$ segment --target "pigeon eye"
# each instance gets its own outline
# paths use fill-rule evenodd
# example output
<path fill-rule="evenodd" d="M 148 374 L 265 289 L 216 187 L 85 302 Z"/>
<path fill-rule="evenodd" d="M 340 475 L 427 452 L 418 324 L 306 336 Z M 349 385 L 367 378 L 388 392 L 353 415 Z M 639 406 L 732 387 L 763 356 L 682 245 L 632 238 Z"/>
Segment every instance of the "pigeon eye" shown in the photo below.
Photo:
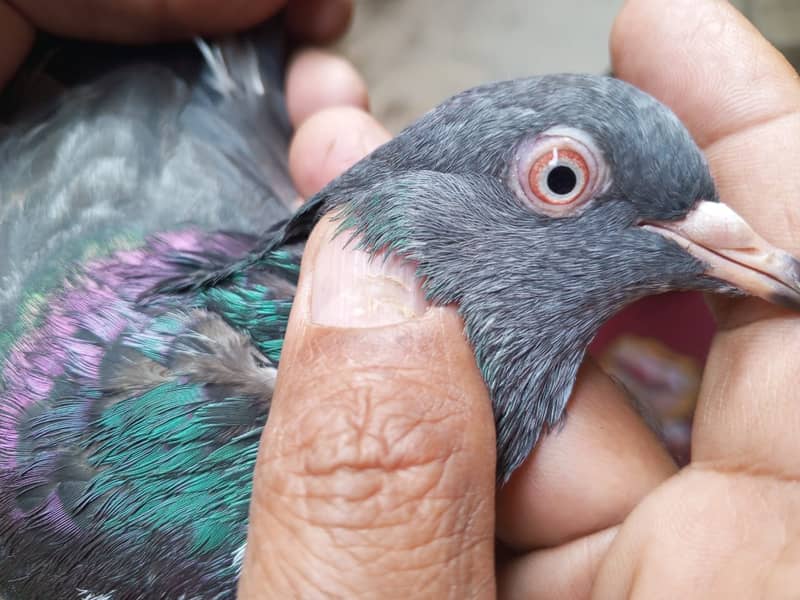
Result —
<path fill-rule="evenodd" d="M 546 153 L 535 160 L 528 173 L 528 185 L 531 191 L 540 200 L 553 205 L 569 204 L 575 201 L 585 189 L 589 179 L 589 167 L 581 154 L 567 147 L 554 146 L 551 152 Z"/>
<path fill-rule="evenodd" d="M 554 129 L 527 141 L 519 146 L 516 157 L 517 176 L 514 187 L 524 195 L 523 199 L 537 211 L 552 216 L 567 216 L 595 196 L 606 183 L 606 169 L 601 153 L 597 150 L 588 135 L 576 130 Z"/>

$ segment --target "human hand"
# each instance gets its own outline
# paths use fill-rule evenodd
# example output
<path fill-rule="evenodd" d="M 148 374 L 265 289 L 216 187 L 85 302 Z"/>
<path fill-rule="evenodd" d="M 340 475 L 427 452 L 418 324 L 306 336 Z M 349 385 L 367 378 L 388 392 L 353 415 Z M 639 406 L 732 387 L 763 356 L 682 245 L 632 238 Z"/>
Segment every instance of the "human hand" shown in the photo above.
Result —
<path fill-rule="evenodd" d="M 713 303 L 719 327 L 708 361 L 694 423 L 691 465 L 654 491 L 626 520 L 604 561 L 595 584 L 596 598 L 615 598 L 630 595 L 637 598 L 792 598 L 800 587 L 800 499 L 797 457 L 800 453 L 796 382 L 800 321 L 792 314 L 754 300 L 717 300 Z M 617 23 L 612 47 L 618 74 L 660 98 L 679 114 L 707 154 L 722 197 L 768 239 L 795 252 L 800 248 L 797 239 L 800 185 L 795 166 L 800 156 L 800 80 L 790 65 L 727 2 L 686 0 L 666 4 L 631 0 Z"/>
<path fill-rule="evenodd" d="M 174 2 L 144 2 L 137 0 L 118 0 L 113 2 L 92 0 L 53 2 L 45 0 L 0 0 L 0 89 L 8 81 L 29 51 L 37 29 L 67 36 L 114 42 L 142 43 L 184 38 L 197 34 L 221 34 L 243 29 L 263 21 L 287 4 L 287 0 L 262 0 L 238 2 L 217 2 L 206 0 L 181 0 Z M 312 43 L 325 43 L 341 35 L 349 22 L 352 9 L 352 0 L 290 0 L 287 9 L 287 29 L 296 37 Z"/>
<path fill-rule="evenodd" d="M 495 589 L 495 439 L 489 400 L 455 307 L 426 307 L 410 269 L 390 260 L 389 271 L 367 266 L 365 255 L 330 241 L 334 226 L 325 219 L 309 240 L 283 351 L 280 372 L 256 470 L 247 554 L 240 584 L 240 597 L 370 596 L 453 597 L 492 595 Z M 501 514 L 499 536 L 507 545 L 552 544 L 617 524 L 646 492 L 674 471 L 668 456 L 619 391 L 599 370 L 588 365 L 581 374 L 575 410 L 558 444 L 569 444 L 576 455 L 566 455 L 547 441 L 537 453 L 543 473 L 524 469 L 526 486 L 513 485 L 501 498 L 511 518 Z M 383 129 L 362 112 L 341 109 L 324 111 L 308 120 L 297 132 L 289 167 L 306 198 L 389 137 Z M 587 499 L 598 510 L 575 514 L 575 503 L 562 509 L 560 501 L 566 496 Z M 589 472 L 584 450 L 606 464 L 605 472 Z M 614 485 L 620 473 L 631 474 L 638 482 L 624 489 Z M 608 533 L 587 537 L 589 544 L 607 543 Z M 586 491 L 585 481 L 592 477 L 602 486 Z M 553 557 L 557 562 L 570 558 L 570 549 Z M 513 506 L 534 497 L 532 508 Z M 596 562 L 578 564 L 579 569 L 592 569 Z"/>
<path fill-rule="evenodd" d="M 713 347 L 696 416 L 692 464 L 679 474 L 660 444 L 631 409 L 623 393 L 590 363 L 580 373 L 564 429 L 547 437 L 495 500 L 493 435 L 487 397 L 452 307 L 425 307 L 407 270 L 384 272 L 365 268 L 363 256 L 330 242 L 331 224 L 323 221 L 309 243 L 282 360 L 281 373 L 256 473 L 248 551 L 240 587 L 242 598 L 321 595 L 445 597 L 492 596 L 536 598 L 772 597 L 798 588 L 794 541 L 799 503 L 793 457 L 797 454 L 798 422 L 792 410 L 793 353 L 773 354 L 790 343 L 798 321 L 792 316 L 754 300 L 716 301 L 721 331 Z M 788 246 L 797 217 L 787 200 L 800 192 L 800 183 L 787 176 L 798 156 L 800 88 L 791 69 L 742 17 L 724 2 L 629 0 L 617 23 L 612 42 L 616 72 L 674 107 L 707 151 L 723 197 L 778 246 Z M 386 134 L 362 113 L 327 111 L 309 120 L 298 134 L 291 163 L 301 189 L 308 195 L 384 139 Z M 494 570 L 495 534 L 503 547 Z M 331 305 L 347 289 L 351 296 Z"/>
<path fill-rule="evenodd" d="M 611 535 L 591 543 L 592 535 L 576 539 L 564 548 L 533 553 L 510 563 L 502 592 L 511 597 L 608 598 L 722 598 L 789 597 L 800 588 L 800 559 L 797 555 L 800 499 L 797 489 L 798 422 L 793 381 L 798 367 L 792 346 L 800 325 L 795 316 L 757 300 L 713 300 L 719 331 L 709 357 L 694 422 L 691 465 L 654 488 Z M 712 0 L 679 0 L 668 3 L 629 0 L 618 19 L 611 39 L 615 73 L 672 106 L 706 151 L 722 197 L 772 242 L 790 247 L 799 219 L 793 200 L 800 195 L 800 180 L 789 175 L 800 154 L 800 84 L 792 68 L 728 3 Z M 598 510 L 594 504 L 574 495 L 564 503 L 586 516 Z M 559 576 L 547 593 L 539 592 L 539 578 L 558 572 Z M 645 470 L 663 474 L 663 465 L 651 465 L 645 456 L 639 455 Z M 588 452 L 582 456 L 587 469 L 603 470 Z M 554 557 L 572 545 L 571 562 L 556 561 Z M 572 453 L 557 437 L 546 442 Z M 624 472 L 619 472 L 618 486 L 631 485 Z M 597 486 L 596 477 L 586 477 L 584 486 Z M 622 447 L 619 451 L 632 454 L 636 448 Z M 574 398 L 574 409 L 584 399 Z M 583 568 L 574 568 L 583 556 Z"/>

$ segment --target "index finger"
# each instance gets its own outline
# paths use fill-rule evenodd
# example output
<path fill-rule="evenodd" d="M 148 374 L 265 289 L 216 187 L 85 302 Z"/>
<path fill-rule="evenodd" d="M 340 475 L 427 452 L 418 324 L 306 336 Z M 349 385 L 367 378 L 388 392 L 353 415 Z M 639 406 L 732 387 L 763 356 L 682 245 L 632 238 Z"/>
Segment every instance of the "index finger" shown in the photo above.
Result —
<path fill-rule="evenodd" d="M 800 182 L 796 167 L 800 152 L 800 80 L 789 64 L 729 3 L 716 0 L 674 0 L 669 3 L 629 0 L 616 24 L 612 40 L 612 52 L 616 73 L 670 105 L 705 149 L 721 195 L 768 240 L 796 254 L 800 248 Z M 757 301 L 735 301 L 717 311 L 723 329 L 713 344 L 695 417 L 692 458 L 717 468 L 740 470 L 754 464 L 770 475 L 797 476 L 796 457 L 800 451 L 800 414 L 796 409 L 797 341 L 800 337 L 800 319 Z"/>
<path fill-rule="evenodd" d="M 61 35 L 115 42 L 147 42 L 184 37 L 193 34 L 216 34 L 232 31 L 254 25 L 275 13 L 285 4 L 287 0 L 240 0 L 221 3 L 213 0 L 174 0 L 167 2 L 160 0 L 118 0 L 111 2 L 100 0 L 65 1 L 56 3 L 45 0 L 22 0 L 15 3 L 18 12 L 38 28 Z"/>
<path fill-rule="evenodd" d="M 192 35 L 214 35 L 238 31 L 258 24 L 276 13 L 287 4 L 287 0 L 239 0 L 220 3 L 212 0 L 116 0 L 111 2 L 100 0 L 70 0 L 56 3 L 45 0 L 19 0 L 13 4 L 0 0 L 0 89 L 10 78 L 21 63 L 33 43 L 34 31 L 38 29 L 65 36 L 121 43 L 142 43 L 185 38 Z M 352 0 L 291 0 L 286 26 L 291 36 L 314 43 L 325 43 L 342 34 L 350 21 L 352 10 Z"/>
<path fill-rule="evenodd" d="M 778 245 L 792 252 L 800 251 L 800 240 L 797 236 L 800 215 L 792 205 L 800 195 L 800 179 L 786 175 L 795 172 L 800 126 L 800 81 L 796 72 L 780 53 L 762 37 L 750 22 L 725 0 L 676 0 L 666 3 L 643 0 L 629 0 L 616 22 L 611 40 L 612 61 L 617 75 L 653 95 L 672 108 L 687 126 L 698 143 L 706 152 L 723 200 L 732 206 L 763 235 Z"/>

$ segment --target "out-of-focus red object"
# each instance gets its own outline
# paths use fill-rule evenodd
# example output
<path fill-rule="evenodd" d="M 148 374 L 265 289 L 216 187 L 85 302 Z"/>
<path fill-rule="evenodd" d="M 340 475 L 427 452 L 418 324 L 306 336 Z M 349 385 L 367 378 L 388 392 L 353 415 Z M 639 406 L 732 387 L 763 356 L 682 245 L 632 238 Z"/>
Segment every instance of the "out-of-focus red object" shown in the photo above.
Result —
<path fill-rule="evenodd" d="M 610 321 L 602 328 L 589 350 L 605 370 L 623 384 L 631 395 L 658 421 L 663 439 L 676 461 L 682 465 L 687 463 L 690 457 L 691 424 L 698 393 L 703 367 L 715 329 L 713 319 L 702 296 L 696 293 L 672 293 L 646 298 L 633 304 Z"/>
<path fill-rule="evenodd" d="M 612 341 L 621 334 L 625 333 L 657 339 L 673 351 L 694 358 L 702 367 L 705 361 L 715 329 L 713 318 L 701 294 L 697 293 L 670 293 L 662 295 L 647 297 L 632 304 L 609 321 L 600 331 L 589 348 L 592 356 L 599 357 Z"/>

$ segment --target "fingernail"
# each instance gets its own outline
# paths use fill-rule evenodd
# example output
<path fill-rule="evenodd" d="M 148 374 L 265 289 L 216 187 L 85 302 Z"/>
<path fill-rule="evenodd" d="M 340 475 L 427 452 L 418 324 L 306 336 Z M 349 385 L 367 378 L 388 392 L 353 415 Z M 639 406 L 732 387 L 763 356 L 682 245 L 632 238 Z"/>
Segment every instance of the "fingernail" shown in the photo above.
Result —
<path fill-rule="evenodd" d="M 317 324 L 336 327 L 375 327 L 396 324 L 422 316 L 428 305 L 415 274 L 414 266 L 394 256 L 387 259 L 381 255 L 371 258 L 367 252 L 355 248 L 356 241 L 345 246 L 350 237 L 345 233 L 322 245 L 318 252 L 312 278 L 311 305 L 311 319 Z"/>

